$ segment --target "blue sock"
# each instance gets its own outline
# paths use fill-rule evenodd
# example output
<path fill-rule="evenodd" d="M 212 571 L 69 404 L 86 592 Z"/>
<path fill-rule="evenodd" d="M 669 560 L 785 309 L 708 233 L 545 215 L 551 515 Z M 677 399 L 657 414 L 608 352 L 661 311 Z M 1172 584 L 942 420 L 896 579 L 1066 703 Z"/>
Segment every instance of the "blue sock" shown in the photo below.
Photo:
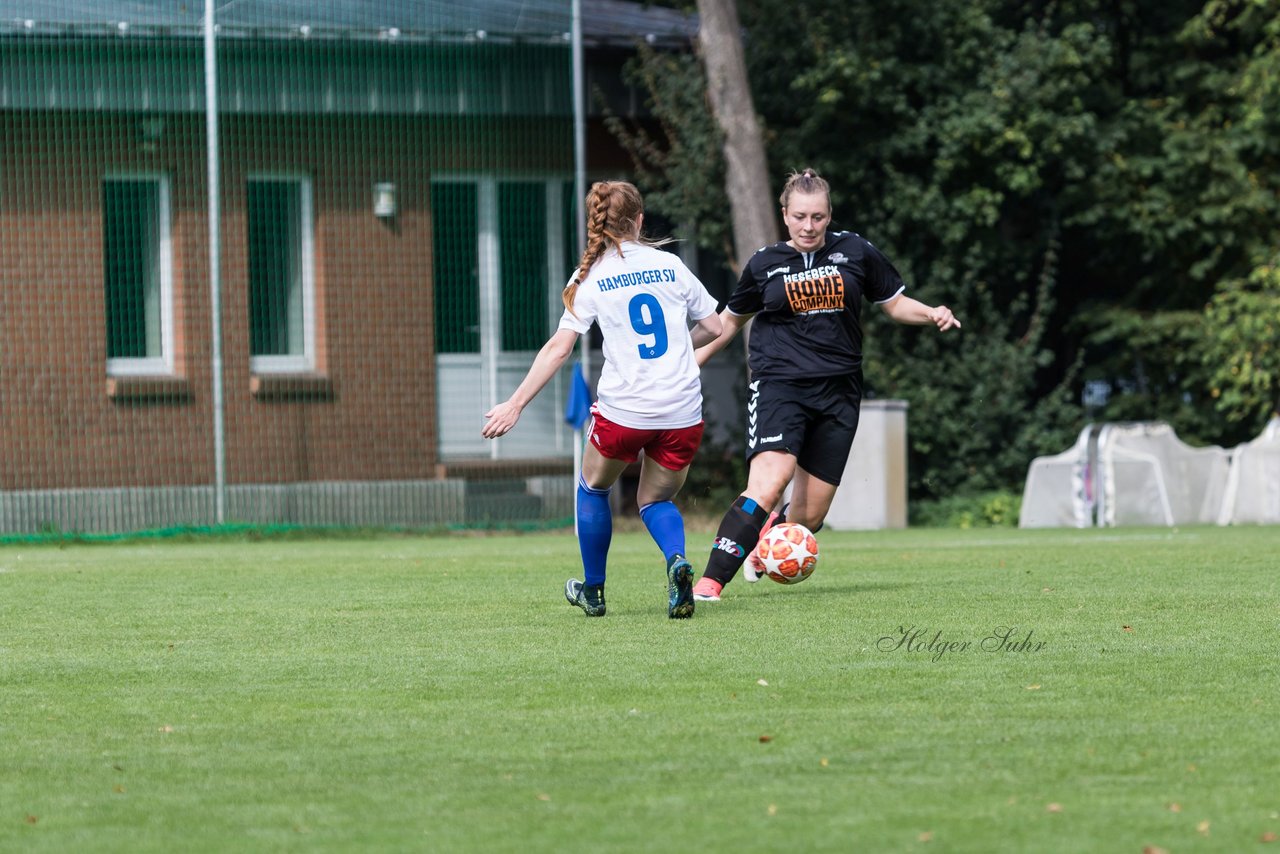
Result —
<path fill-rule="evenodd" d="M 578 484 L 576 507 L 577 531 L 584 570 L 584 585 L 604 585 L 606 576 L 606 562 L 612 534 L 612 518 L 609 500 L 609 489 L 599 490 L 588 487 L 582 479 Z"/>
<path fill-rule="evenodd" d="M 649 504 L 640 509 L 640 515 L 649 532 L 668 561 L 676 554 L 685 555 L 685 534 L 682 517 L 679 511 L 671 501 L 663 501 Z"/>

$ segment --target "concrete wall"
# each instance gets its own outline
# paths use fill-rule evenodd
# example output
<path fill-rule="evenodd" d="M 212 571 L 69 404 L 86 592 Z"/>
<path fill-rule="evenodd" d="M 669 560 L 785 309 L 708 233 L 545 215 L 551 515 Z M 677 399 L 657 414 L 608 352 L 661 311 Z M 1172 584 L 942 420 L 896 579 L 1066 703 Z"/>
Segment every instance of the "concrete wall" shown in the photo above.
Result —
<path fill-rule="evenodd" d="M 859 530 L 893 528 L 906 528 L 907 521 L 907 402 L 900 400 L 871 400 L 862 402 L 859 427 L 843 477 L 825 524 L 835 530 Z"/>

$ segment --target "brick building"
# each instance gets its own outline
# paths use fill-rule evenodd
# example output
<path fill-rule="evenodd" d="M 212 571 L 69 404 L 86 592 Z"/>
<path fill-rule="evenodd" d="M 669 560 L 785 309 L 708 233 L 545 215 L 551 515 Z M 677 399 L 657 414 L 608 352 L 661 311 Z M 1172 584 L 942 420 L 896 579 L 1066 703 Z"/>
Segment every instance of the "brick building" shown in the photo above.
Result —
<path fill-rule="evenodd" d="M 568 1 L 524 4 L 517 15 L 504 3 L 321 4 L 303 20 L 264 0 L 232 4 L 217 18 L 218 183 L 222 407 L 216 408 L 202 4 L 68 3 L 49 21 L 29 10 L 47 5 L 0 0 L 0 527 L 0 532 L 123 529 L 212 522 L 221 422 L 227 521 L 428 525 L 569 516 L 571 434 L 561 419 L 566 381 L 549 386 L 511 436 L 486 444 L 478 435 L 484 410 L 510 393 L 559 317 L 558 291 L 574 261 L 572 77 Z M 692 24 L 680 14 L 609 0 L 586 0 L 583 17 L 589 76 L 614 78 L 636 34 L 687 46 Z M 626 164 L 595 116 L 589 127 L 591 175 L 617 174 Z"/>

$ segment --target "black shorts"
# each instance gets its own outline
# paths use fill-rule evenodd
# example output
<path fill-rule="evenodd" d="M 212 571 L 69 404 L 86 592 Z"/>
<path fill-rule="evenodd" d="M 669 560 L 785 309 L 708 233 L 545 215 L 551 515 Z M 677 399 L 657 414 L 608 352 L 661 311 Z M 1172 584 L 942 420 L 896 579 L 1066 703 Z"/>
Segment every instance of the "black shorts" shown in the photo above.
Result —
<path fill-rule="evenodd" d="M 856 432 L 860 413 L 861 385 L 857 376 L 845 375 L 804 380 L 760 379 L 749 383 L 750 395 L 747 410 L 747 460 L 762 451 L 783 451 L 794 455 L 800 468 L 823 481 L 835 485 L 840 483 Z"/>

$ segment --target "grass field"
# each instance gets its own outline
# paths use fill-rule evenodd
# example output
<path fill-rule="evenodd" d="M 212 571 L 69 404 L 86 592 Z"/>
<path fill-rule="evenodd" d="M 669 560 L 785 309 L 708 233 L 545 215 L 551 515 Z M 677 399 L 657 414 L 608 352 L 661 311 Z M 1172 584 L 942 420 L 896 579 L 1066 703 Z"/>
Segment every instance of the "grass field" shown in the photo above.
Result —
<path fill-rule="evenodd" d="M 570 534 L 0 547 L 0 851 L 384 850 L 407 851 L 767 851 L 1166 852 L 1280 850 L 1280 764 L 1280 561 L 1280 530 L 1197 528 L 1180 530 L 823 532 L 821 563 L 813 579 L 795 588 L 735 582 L 720 605 L 700 605 L 693 621 L 667 620 L 660 560 L 643 533 L 616 536 L 605 619 L 588 619 L 561 599 L 562 581 L 577 570 L 576 544 Z"/>

